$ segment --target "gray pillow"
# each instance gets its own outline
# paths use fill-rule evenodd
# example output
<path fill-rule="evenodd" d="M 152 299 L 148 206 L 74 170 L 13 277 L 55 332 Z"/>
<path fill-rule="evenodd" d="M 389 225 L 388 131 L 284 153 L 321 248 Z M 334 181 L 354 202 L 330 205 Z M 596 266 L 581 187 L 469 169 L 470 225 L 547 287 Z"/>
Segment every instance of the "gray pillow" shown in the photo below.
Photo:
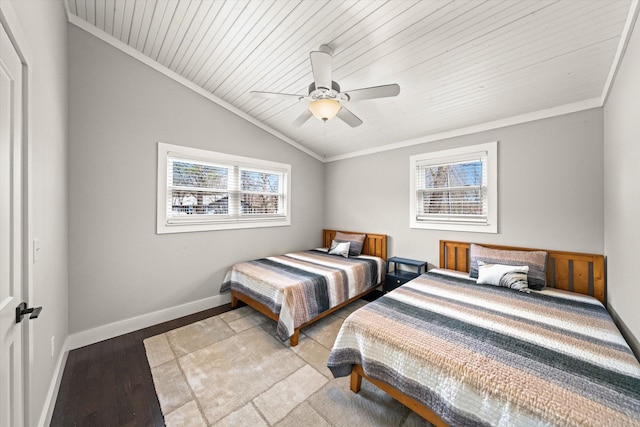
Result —
<path fill-rule="evenodd" d="M 337 231 L 334 240 L 339 243 L 346 242 L 350 242 L 349 255 L 352 256 L 357 256 L 361 254 L 363 248 L 363 244 L 366 236 L 365 234 L 350 234 L 344 233 Z"/>
<path fill-rule="evenodd" d="M 474 279 L 478 279 L 478 261 L 482 261 L 488 264 L 505 264 L 515 266 L 522 266 L 527 265 L 529 269 L 527 277 L 528 287 L 536 290 L 540 290 L 546 287 L 546 274 L 547 252 L 541 251 L 525 251 L 511 250 L 493 249 L 474 244 L 470 245 L 470 271 L 469 276 Z"/>

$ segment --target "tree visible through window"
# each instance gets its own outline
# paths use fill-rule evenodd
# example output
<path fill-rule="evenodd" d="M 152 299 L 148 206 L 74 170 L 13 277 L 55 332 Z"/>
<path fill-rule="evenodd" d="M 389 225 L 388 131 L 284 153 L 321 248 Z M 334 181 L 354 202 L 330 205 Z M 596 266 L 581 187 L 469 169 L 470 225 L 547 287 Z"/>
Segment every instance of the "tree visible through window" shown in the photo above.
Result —
<path fill-rule="evenodd" d="M 420 211 L 421 214 L 433 216 L 444 215 L 448 217 L 479 216 L 486 216 L 486 208 L 483 195 L 486 191 L 486 182 L 483 182 L 483 166 L 481 160 L 476 161 L 434 166 L 417 166 L 421 169 L 417 172 L 422 174 L 421 196 L 418 202 L 422 204 Z"/>
<path fill-rule="evenodd" d="M 496 193 L 496 142 L 480 145 L 424 154 L 411 157 L 412 173 L 411 198 L 412 202 L 411 217 L 411 227 L 416 228 L 427 228 L 468 231 L 497 232 Z"/>
<path fill-rule="evenodd" d="M 188 162 L 170 159 L 171 168 L 169 177 L 171 193 L 171 210 L 173 215 L 188 214 L 201 214 L 228 215 L 228 198 L 229 168 Z"/>
<path fill-rule="evenodd" d="M 162 190 L 166 201 L 163 212 L 159 211 L 158 232 L 194 231 L 192 228 L 170 228 L 175 225 L 198 225 L 197 229 L 240 228 L 289 224 L 289 202 L 288 198 L 290 166 L 282 164 L 159 143 L 159 176 L 166 170 L 164 190 L 159 187 L 159 197 Z M 164 157 L 164 164 L 160 161 Z"/>
<path fill-rule="evenodd" d="M 242 193 L 241 204 L 242 214 L 277 214 L 280 206 L 279 188 L 281 179 L 278 174 L 245 169 L 241 171 L 241 189 Z"/>

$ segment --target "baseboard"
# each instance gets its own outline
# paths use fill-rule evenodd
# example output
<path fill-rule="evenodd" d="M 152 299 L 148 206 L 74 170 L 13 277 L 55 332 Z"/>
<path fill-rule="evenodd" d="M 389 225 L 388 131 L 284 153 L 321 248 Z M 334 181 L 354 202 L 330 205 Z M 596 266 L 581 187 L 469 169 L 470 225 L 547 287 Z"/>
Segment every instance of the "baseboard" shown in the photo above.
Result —
<path fill-rule="evenodd" d="M 231 300 L 230 294 L 215 296 L 173 307 L 142 315 L 83 331 L 75 333 L 69 336 L 69 350 L 75 349 L 138 330 L 181 317 L 192 314 L 229 303 Z"/>
<path fill-rule="evenodd" d="M 640 360 L 640 343 L 630 330 L 622 320 L 618 314 L 610 304 L 607 308 L 614 321 L 620 330 L 623 336 L 629 345 L 636 357 Z"/>
<path fill-rule="evenodd" d="M 50 426 L 53 413 L 61 382 L 69 351 L 68 347 L 69 343 L 69 337 L 64 342 L 59 356 L 56 365 L 53 377 L 47 393 L 41 415 L 37 425 L 39 427 L 45 427 Z"/>

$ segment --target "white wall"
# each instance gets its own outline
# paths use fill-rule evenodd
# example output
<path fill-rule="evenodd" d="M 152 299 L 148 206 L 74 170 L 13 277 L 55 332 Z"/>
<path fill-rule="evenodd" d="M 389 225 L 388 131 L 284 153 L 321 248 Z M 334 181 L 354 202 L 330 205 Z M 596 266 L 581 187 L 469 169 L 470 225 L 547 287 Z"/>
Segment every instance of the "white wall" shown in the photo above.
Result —
<path fill-rule="evenodd" d="M 39 239 L 41 247 L 37 263 L 33 265 L 33 278 L 30 303 L 35 306 L 44 306 L 40 318 L 29 322 L 29 394 L 28 423 L 34 426 L 46 416 L 48 399 L 53 398 L 51 386 L 55 382 L 62 355 L 63 344 L 67 336 L 68 265 L 67 192 L 67 150 L 68 128 L 67 72 L 67 48 L 66 19 L 62 2 L 26 0 L 6 2 L 2 0 L 3 7 L 11 6 L 20 24 L 32 62 L 30 66 L 31 134 L 30 138 L 32 162 L 31 177 L 32 200 L 31 221 L 33 237 Z M 51 354 L 51 339 L 54 335 L 56 344 L 54 355 Z"/>
<path fill-rule="evenodd" d="M 640 80 L 640 24 L 636 22 L 634 31 L 604 110 L 604 175 L 605 191 L 604 195 L 605 217 L 605 253 L 607 257 L 608 303 L 635 338 L 636 353 L 640 355 L 640 347 L 637 342 L 640 338 L 640 287 L 638 283 L 637 261 L 640 250 Z"/>
<path fill-rule="evenodd" d="M 322 163 L 285 143 L 73 25 L 69 25 L 69 67 L 70 113 L 69 190 L 70 254 L 69 327 L 72 334 L 182 305 L 209 299 L 217 295 L 226 269 L 235 262 L 288 251 L 306 249 L 321 242 L 324 171 Z M 157 145 L 158 141 L 292 164 L 292 226 L 280 227 L 156 235 L 156 189 Z"/>
<path fill-rule="evenodd" d="M 326 187 L 325 226 L 385 233 L 390 236 L 389 254 L 425 260 L 434 265 L 438 265 L 438 239 L 445 239 L 596 253 L 604 253 L 603 212 L 603 139 L 602 108 L 586 111 L 424 144 L 366 156 L 328 163 L 325 171 Z M 487 142 L 498 140 L 498 212 L 499 234 L 453 232 L 409 229 L 409 155 Z"/>

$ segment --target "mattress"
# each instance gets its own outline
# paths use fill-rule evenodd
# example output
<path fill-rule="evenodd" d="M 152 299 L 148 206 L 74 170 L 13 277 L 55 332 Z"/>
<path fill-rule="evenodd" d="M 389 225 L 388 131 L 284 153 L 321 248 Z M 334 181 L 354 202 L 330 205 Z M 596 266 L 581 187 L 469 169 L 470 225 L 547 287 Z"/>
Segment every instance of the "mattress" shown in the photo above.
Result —
<path fill-rule="evenodd" d="M 344 322 L 329 357 L 328 366 L 336 377 L 349 375 L 354 364 L 361 365 L 366 376 L 385 382 L 428 407 L 449 425 L 562 426 L 640 426 L 640 365 L 602 304 L 592 297 L 552 289 L 524 292 L 488 285 L 479 285 L 462 275 L 438 270 L 422 275 L 353 313 Z"/>
<path fill-rule="evenodd" d="M 232 290 L 240 292 L 263 304 L 279 317 L 277 328 L 278 336 L 284 341 L 293 335 L 295 329 L 312 320 L 323 312 L 352 298 L 381 283 L 384 270 L 384 262 L 381 258 L 364 255 L 347 258 L 328 254 L 325 248 L 311 250 L 264 258 L 235 264 L 227 271 L 220 292 Z"/>

